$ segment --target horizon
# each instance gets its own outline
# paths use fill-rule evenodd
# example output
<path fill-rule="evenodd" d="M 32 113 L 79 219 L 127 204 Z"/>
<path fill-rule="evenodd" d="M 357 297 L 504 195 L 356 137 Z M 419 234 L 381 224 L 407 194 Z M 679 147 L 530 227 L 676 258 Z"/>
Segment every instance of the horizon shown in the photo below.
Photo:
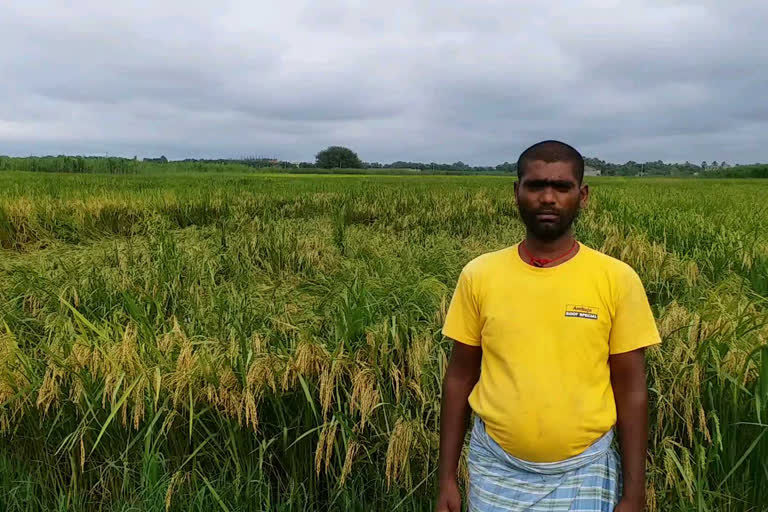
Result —
<path fill-rule="evenodd" d="M 117 158 L 131 160 L 135 158 L 139 161 L 157 160 L 165 156 L 169 163 L 174 162 L 181 163 L 187 161 L 227 161 L 235 163 L 253 160 L 260 160 L 291 163 L 292 164 L 315 163 L 315 158 L 308 160 L 285 160 L 278 157 L 245 156 L 239 157 L 193 157 L 169 158 L 165 155 L 129 155 L 89 154 L 51 154 L 17 155 L 0 154 L 0 158 L 55 158 L 59 157 L 78 158 Z M 458 163 L 462 163 L 472 167 L 493 167 L 506 163 L 515 164 L 517 159 L 485 165 L 468 162 L 461 159 L 451 162 L 443 160 L 417 161 L 398 159 L 387 161 L 377 161 L 367 160 L 358 154 L 363 164 L 373 164 L 390 165 L 400 162 L 426 165 L 430 164 L 443 165 L 450 165 Z M 700 168 L 702 162 L 690 161 L 667 161 L 659 159 L 651 160 L 629 160 L 622 162 L 608 160 L 597 156 L 583 155 L 585 166 L 591 166 L 586 160 L 601 160 L 606 164 L 619 166 L 633 163 L 642 165 L 661 161 L 665 165 L 683 165 L 687 163 Z M 757 165 L 763 165 L 767 162 L 730 162 L 726 160 L 715 159 L 711 161 L 705 161 L 709 166 L 714 160 L 718 163 L 724 162 L 730 167 Z"/>

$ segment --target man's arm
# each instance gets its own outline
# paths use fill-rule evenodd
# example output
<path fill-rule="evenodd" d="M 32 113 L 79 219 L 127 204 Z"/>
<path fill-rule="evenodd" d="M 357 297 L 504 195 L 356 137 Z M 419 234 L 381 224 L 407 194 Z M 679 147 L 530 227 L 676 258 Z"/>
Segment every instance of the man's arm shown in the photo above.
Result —
<path fill-rule="evenodd" d="M 611 379 L 617 412 L 617 423 L 622 462 L 623 482 L 623 496 L 615 512 L 634 512 L 643 510 L 645 506 L 645 470 L 648 441 L 648 393 L 646 379 L 644 349 L 640 348 L 629 352 L 611 355 L 609 359 Z"/>
<path fill-rule="evenodd" d="M 462 509 L 457 479 L 457 469 L 466 432 L 470 408 L 467 400 L 479 378 L 482 349 L 477 346 L 471 346 L 455 341 L 443 383 L 440 429 L 440 449 L 438 473 L 439 489 L 436 512 L 458 512 Z"/>

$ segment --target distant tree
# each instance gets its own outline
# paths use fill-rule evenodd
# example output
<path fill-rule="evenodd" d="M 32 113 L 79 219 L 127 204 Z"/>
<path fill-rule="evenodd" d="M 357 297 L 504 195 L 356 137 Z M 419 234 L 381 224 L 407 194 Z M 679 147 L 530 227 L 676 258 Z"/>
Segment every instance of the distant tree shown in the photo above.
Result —
<path fill-rule="evenodd" d="M 711 167 L 713 169 L 717 169 L 719 166 L 718 162 L 715 159 L 713 162 L 712 160 Z"/>
<path fill-rule="evenodd" d="M 706 161 L 702 161 L 701 166 L 702 170 L 706 170 L 707 169 L 707 165 Z"/>
<path fill-rule="evenodd" d="M 316 154 L 316 167 L 321 168 L 362 168 L 363 164 L 357 154 L 349 148 L 338 146 L 331 146 Z"/>
<path fill-rule="evenodd" d="M 75 166 L 74 164 L 75 172 L 83 173 L 86 172 L 86 162 L 84 158 L 79 156 L 75 158 Z"/>
<path fill-rule="evenodd" d="M 495 169 L 498 171 L 507 172 L 515 172 L 516 170 L 516 164 L 514 164 L 510 163 L 506 161 L 502 164 L 497 165 Z"/>

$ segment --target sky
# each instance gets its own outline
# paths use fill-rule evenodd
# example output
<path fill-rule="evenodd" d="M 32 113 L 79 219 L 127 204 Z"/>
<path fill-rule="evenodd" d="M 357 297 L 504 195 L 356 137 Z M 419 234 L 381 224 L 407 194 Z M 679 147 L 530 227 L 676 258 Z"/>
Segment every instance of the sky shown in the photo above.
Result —
<path fill-rule="evenodd" d="M 0 155 L 74 154 L 182 158 L 271 157 L 292 161 L 313 161 L 315 153 L 331 144 L 353 148 L 364 161 L 462 162 L 485 166 L 516 160 L 523 148 L 543 139 L 559 139 L 574 145 L 582 154 L 612 161 L 722 161 L 743 163 L 768 162 L 768 3 L 763 0 L 703 1 L 439 1 L 215 1 L 176 0 L 119 2 L 10 0 L 0 4 Z"/>

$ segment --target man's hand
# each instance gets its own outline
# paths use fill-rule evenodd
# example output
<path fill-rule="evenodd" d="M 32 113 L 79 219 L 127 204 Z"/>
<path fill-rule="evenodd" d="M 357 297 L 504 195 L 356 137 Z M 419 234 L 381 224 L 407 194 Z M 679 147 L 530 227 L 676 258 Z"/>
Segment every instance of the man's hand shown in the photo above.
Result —
<path fill-rule="evenodd" d="M 453 480 L 448 480 L 440 483 L 438 497 L 435 509 L 435 512 L 461 512 L 461 498 L 457 482 L 454 478 Z"/>
<path fill-rule="evenodd" d="M 626 500 L 622 499 L 614 509 L 614 512 L 643 512 L 645 508 L 644 504 L 635 500 Z"/>

